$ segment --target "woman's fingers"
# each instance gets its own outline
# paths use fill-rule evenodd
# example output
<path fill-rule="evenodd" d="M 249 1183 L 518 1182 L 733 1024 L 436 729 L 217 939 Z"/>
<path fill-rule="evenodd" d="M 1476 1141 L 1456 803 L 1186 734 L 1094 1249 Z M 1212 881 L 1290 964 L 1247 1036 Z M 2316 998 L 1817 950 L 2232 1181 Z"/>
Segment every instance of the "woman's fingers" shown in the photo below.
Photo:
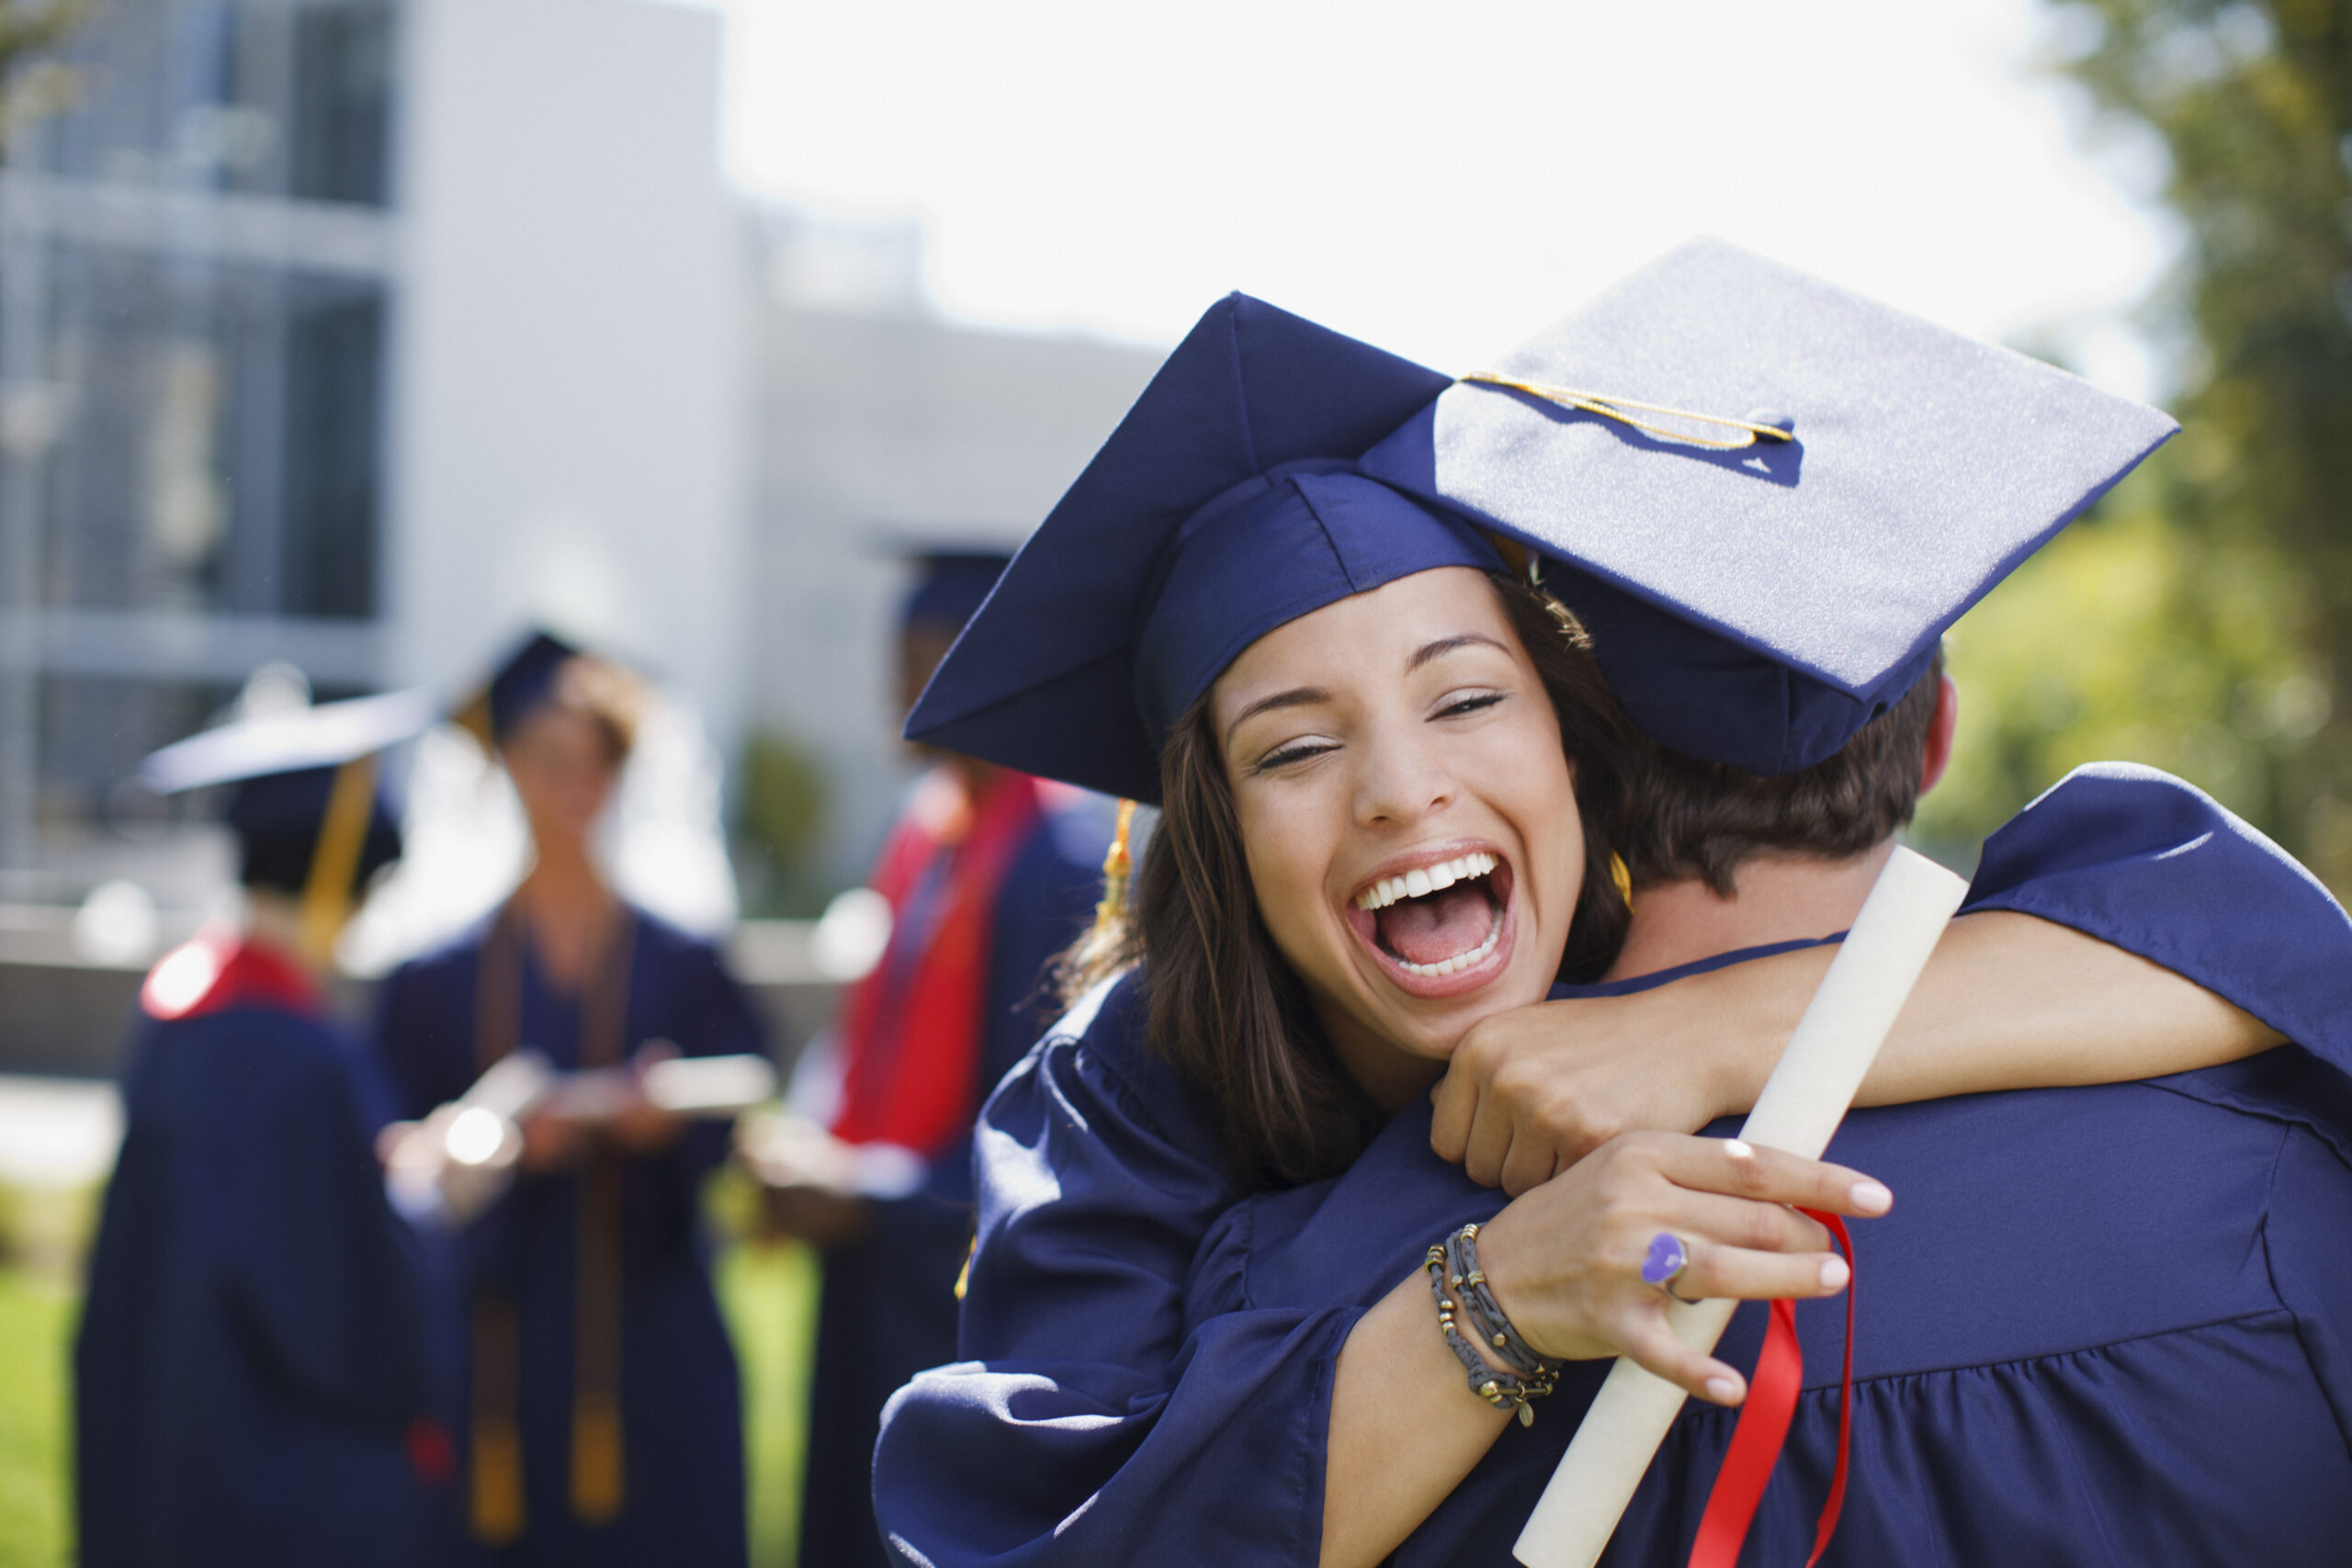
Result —
<path fill-rule="evenodd" d="M 1850 1271 L 1843 1258 L 1833 1252 L 1784 1253 L 1758 1251 L 1709 1242 L 1685 1240 L 1690 1259 L 1668 1287 L 1674 1295 L 1688 1301 L 1718 1298 L 1747 1300 L 1770 1299 L 1806 1299 L 1834 1294 L 1849 1283 Z"/>
<path fill-rule="evenodd" d="M 1787 1205 L 1731 1198 L 1712 1192 L 1686 1191 L 1673 1195 L 1670 1215 L 1661 1216 L 1661 1226 L 1686 1239 L 1772 1253 L 1826 1252 L 1832 1249 L 1832 1239 L 1826 1228 Z M 1639 1237 L 1645 1247 L 1649 1237 Z"/>
<path fill-rule="evenodd" d="M 1756 1201 L 1790 1204 L 1863 1218 L 1884 1214 L 1892 1205 L 1892 1194 L 1885 1187 L 1860 1172 L 1733 1139 L 1656 1138 L 1661 1173 L 1677 1185 L 1693 1190 L 1725 1194 Z"/>
<path fill-rule="evenodd" d="M 1507 1194 L 1516 1197 L 1549 1180 L 1557 1173 L 1559 1163 L 1555 1146 L 1546 1139 L 1521 1134 L 1514 1136 L 1500 1167 L 1498 1184 Z"/>
<path fill-rule="evenodd" d="M 1687 1346 L 1666 1324 L 1663 1316 L 1646 1315 L 1628 1326 L 1617 1336 L 1623 1355 L 1655 1375 L 1683 1389 L 1686 1393 L 1717 1404 L 1736 1405 L 1745 1398 L 1745 1380 L 1730 1366 Z"/>

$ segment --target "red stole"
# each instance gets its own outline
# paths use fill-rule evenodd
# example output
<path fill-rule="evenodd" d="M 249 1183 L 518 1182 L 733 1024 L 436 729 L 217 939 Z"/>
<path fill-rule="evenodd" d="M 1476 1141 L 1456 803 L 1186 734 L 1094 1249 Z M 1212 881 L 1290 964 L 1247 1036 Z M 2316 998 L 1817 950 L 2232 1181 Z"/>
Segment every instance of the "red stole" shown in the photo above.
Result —
<path fill-rule="evenodd" d="M 888 1142 L 930 1157 L 968 1129 L 978 1106 L 976 1078 L 983 1036 L 995 906 L 1007 870 L 1042 816 L 1037 779 L 999 770 L 975 800 L 958 770 L 940 765 L 922 777 L 878 858 L 870 886 L 888 901 L 894 919 L 882 960 L 849 993 L 842 1010 L 843 1094 L 831 1131 L 849 1143 Z"/>
<path fill-rule="evenodd" d="M 203 932 L 159 960 L 141 986 L 141 1007 L 150 1017 L 164 1021 L 202 1016 L 240 1006 L 257 1005 L 313 1016 L 323 1013 L 323 1000 L 318 985 L 291 957 L 251 937 L 226 930 Z"/>

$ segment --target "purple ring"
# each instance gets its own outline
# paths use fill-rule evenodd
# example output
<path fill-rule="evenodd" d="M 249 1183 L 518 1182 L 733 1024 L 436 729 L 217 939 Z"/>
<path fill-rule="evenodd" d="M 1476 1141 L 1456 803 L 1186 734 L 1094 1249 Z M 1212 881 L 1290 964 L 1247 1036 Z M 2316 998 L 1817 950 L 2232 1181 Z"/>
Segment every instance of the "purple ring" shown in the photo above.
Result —
<path fill-rule="evenodd" d="M 1661 1231 L 1652 1238 L 1641 1269 L 1641 1277 L 1645 1283 L 1670 1292 L 1670 1285 L 1686 1269 L 1690 1261 L 1688 1250 L 1679 1237 L 1669 1232 Z"/>

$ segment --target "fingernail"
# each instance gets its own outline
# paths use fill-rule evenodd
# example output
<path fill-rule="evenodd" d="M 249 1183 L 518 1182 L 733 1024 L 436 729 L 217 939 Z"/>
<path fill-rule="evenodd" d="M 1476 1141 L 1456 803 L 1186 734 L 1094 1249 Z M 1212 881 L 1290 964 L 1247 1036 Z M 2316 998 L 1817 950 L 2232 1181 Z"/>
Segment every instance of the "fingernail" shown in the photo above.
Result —
<path fill-rule="evenodd" d="M 1849 1201 L 1855 1209 L 1865 1214 L 1880 1214 L 1891 1209 L 1894 1197 L 1890 1190 L 1877 1181 L 1866 1179 L 1854 1184 L 1849 1190 Z"/>
<path fill-rule="evenodd" d="M 1827 1292 L 1834 1292 L 1842 1288 L 1849 1280 L 1851 1272 L 1843 1258 L 1833 1257 L 1823 1261 L 1819 1272 L 1822 1288 Z"/>
<path fill-rule="evenodd" d="M 1727 1405 L 1736 1403 L 1739 1394 L 1739 1385 L 1736 1380 L 1727 1376 L 1719 1375 L 1708 1378 L 1702 1386 L 1706 1395 L 1715 1403 Z"/>

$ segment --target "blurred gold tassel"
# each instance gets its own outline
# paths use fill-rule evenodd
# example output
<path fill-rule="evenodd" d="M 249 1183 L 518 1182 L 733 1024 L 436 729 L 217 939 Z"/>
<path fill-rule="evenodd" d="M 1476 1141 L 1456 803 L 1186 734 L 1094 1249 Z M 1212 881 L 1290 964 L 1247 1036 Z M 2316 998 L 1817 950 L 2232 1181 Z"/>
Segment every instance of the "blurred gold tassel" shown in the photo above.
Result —
<path fill-rule="evenodd" d="M 512 1416 L 478 1415 L 472 1425 L 470 1467 L 470 1527 L 475 1539 L 492 1546 L 509 1544 L 520 1538 L 526 1524 L 519 1437 Z"/>
<path fill-rule="evenodd" d="M 1130 834 L 1136 804 L 1133 799 L 1122 799 L 1118 806 L 1115 829 L 1102 865 L 1103 893 L 1096 910 L 1091 941 L 1097 944 L 1107 940 L 1124 919 L 1131 875 Z"/>
<path fill-rule="evenodd" d="M 570 1474 L 571 1511 L 582 1522 L 594 1525 L 607 1524 L 620 1513 L 623 1501 L 623 1466 L 621 1422 L 616 1402 L 608 1394 L 575 1393 Z"/>
<path fill-rule="evenodd" d="M 304 958 L 322 972 L 331 966 L 335 942 L 351 912 L 352 885 L 359 864 L 372 813 L 377 760 L 371 755 L 344 764 L 336 773 L 314 847 L 300 904 L 299 942 Z"/>

